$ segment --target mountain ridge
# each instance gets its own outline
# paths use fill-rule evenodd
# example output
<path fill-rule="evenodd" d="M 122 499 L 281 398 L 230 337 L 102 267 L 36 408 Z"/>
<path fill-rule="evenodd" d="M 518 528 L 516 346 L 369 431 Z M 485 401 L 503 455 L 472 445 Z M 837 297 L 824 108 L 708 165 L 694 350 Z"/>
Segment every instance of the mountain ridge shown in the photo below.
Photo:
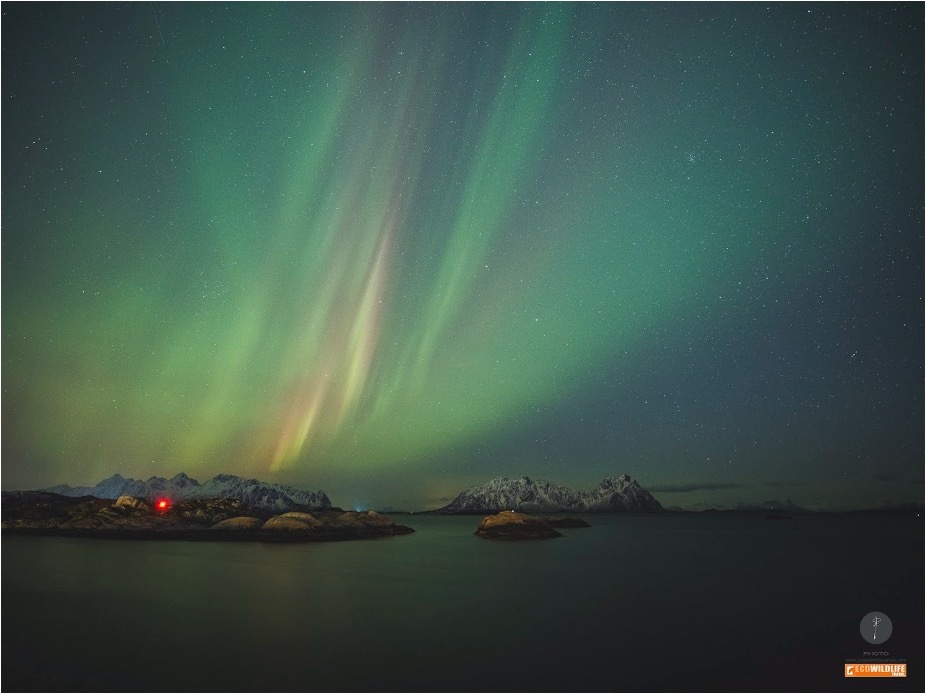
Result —
<path fill-rule="evenodd" d="M 321 490 L 312 492 L 281 484 L 262 482 L 254 478 L 245 478 L 229 474 L 219 474 L 202 483 L 181 472 L 169 479 L 153 476 L 144 481 L 124 477 L 117 473 L 92 486 L 72 486 L 65 484 L 45 488 L 41 490 L 72 497 L 89 496 L 105 499 L 116 499 L 120 496 L 125 495 L 152 500 L 156 497 L 165 496 L 175 501 L 216 498 L 237 499 L 252 507 L 273 510 L 291 510 L 298 509 L 313 510 L 331 508 L 330 498 Z"/>
<path fill-rule="evenodd" d="M 534 479 L 524 476 L 513 480 L 506 477 L 497 477 L 484 484 L 473 486 L 463 491 L 447 505 L 432 512 L 441 514 L 495 513 L 505 510 L 524 512 L 663 512 L 661 504 L 629 475 L 605 478 L 595 489 L 583 492 L 560 486 L 544 479 Z"/>

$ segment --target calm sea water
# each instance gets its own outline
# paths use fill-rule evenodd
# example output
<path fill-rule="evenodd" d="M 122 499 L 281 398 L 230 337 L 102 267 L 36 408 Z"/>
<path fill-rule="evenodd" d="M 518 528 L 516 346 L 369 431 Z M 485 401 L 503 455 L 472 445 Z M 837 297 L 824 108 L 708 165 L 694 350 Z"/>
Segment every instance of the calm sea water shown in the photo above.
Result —
<path fill-rule="evenodd" d="M 798 516 L 791 520 L 766 520 L 763 515 L 588 515 L 592 529 L 563 529 L 563 539 L 503 544 L 473 537 L 478 517 L 397 517 L 418 530 L 414 535 L 380 540 L 288 545 L 187 542 L 141 542 L 5 537 L 2 546 L 2 690 L 187 691 L 554 691 L 693 690 L 923 690 L 923 518 L 915 516 Z M 859 619 L 875 609 L 892 618 L 894 633 L 883 649 L 908 661 L 908 680 L 844 681 L 843 662 L 872 648 L 858 634 Z"/>

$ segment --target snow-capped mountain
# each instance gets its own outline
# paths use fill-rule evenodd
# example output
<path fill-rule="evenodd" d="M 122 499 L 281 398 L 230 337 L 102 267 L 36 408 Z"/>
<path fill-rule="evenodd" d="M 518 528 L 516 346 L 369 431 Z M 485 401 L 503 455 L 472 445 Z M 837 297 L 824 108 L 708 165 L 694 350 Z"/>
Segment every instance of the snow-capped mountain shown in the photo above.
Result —
<path fill-rule="evenodd" d="M 72 497 L 88 495 L 106 499 L 116 499 L 123 494 L 148 499 L 163 496 L 175 501 L 195 499 L 224 498 L 237 499 L 252 507 L 273 510 L 291 510 L 299 508 L 318 509 L 331 508 L 331 502 L 323 491 L 312 492 L 300 490 L 287 485 L 267 483 L 228 474 L 219 474 L 201 484 L 182 472 L 170 479 L 154 477 L 144 481 L 126 478 L 116 474 L 91 487 L 63 485 L 48 488 L 44 490 Z"/>
<path fill-rule="evenodd" d="M 559 486 L 546 480 L 533 480 L 525 476 L 513 480 L 505 477 L 499 477 L 481 485 L 474 486 L 461 493 L 448 505 L 437 511 L 441 513 L 476 513 L 512 510 L 523 512 L 578 512 L 663 511 L 661 504 L 632 478 L 622 474 L 619 478 L 610 477 L 605 479 L 593 490 L 582 492 Z"/>
<path fill-rule="evenodd" d="M 604 479 L 595 489 L 580 494 L 585 507 L 589 511 L 663 511 L 662 506 L 652 495 L 628 475 L 622 475 L 617 478 L 611 477 Z"/>

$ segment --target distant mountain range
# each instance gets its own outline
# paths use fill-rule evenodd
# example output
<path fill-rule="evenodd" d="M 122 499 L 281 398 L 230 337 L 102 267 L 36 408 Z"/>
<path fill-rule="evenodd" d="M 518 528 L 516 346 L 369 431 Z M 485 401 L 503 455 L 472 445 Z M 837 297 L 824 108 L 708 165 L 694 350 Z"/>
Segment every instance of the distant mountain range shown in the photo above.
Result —
<path fill-rule="evenodd" d="M 287 511 L 301 509 L 311 510 L 331 508 L 331 502 L 323 491 L 312 492 L 300 490 L 287 485 L 267 483 L 254 479 L 248 479 L 228 474 L 219 474 L 201 483 L 180 472 L 171 479 L 152 477 L 144 481 L 125 478 L 116 474 L 91 487 L 81 486 L 60 485 L 42 490 L 72 497 L 88 495 L 104 499 L 117 499 L 121 494 L 152 500 L 158 497 L 167 497 L 172 501 L 222 498 L 237 499 L 249 506 L 262 509 Z"/>
<path fill-rule="evenodd" d="M 806 513 L 808 510 L 793 503 L 790 498 L 785 501 L 775 500 L 771 500 L 760 503 L 756 503 L 750 504 L 742 502 L 736 506 L 734 510 L 741 511 L 782 511 L 794 513 Z"/>
<path fill-rule="evenodd" d="M 789 499 L 783 501 L 775 499 L 762 502 L 741 502 L 734 504 L 720 504 L 709 502 L 700 502 L 683 507 L 673 506 L 665 509 L 671 511 L 683 511 L 692 512 L 715 511 L 755 512 L 764 511 L 768 512 L 807 513 L 823 509 L 810 509 L 796 505 Z"/>
<path fill-rule="evenodd" d="M 611 477 L 604 479 L 593 491 L 581 492 L 559 486 L 546 480 L 533 480 L 526 476 L 511 480 L 505 477 L 496 478 L 484 484 L 474 486 L 460 493 L 451 503 L 435 512 L 448 514 L 459 513 L 493 513 L 505 510 L 525 512 L 655 512 L 663 510 L 661 504 L 632 478 L 625 474 L 617 478 Z"/>

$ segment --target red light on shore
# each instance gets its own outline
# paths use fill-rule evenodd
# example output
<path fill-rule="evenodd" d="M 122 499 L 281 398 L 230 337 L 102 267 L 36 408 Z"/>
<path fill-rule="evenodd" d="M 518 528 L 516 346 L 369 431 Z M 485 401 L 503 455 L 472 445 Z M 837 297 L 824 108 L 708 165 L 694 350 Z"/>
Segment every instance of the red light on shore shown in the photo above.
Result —
<path fill-rule="evenodd" d="M 156 506 L 159 511 L 166 511 L 169 507 L 169 503 L 166 499 L 162 499 L 157 501 Z"/>

